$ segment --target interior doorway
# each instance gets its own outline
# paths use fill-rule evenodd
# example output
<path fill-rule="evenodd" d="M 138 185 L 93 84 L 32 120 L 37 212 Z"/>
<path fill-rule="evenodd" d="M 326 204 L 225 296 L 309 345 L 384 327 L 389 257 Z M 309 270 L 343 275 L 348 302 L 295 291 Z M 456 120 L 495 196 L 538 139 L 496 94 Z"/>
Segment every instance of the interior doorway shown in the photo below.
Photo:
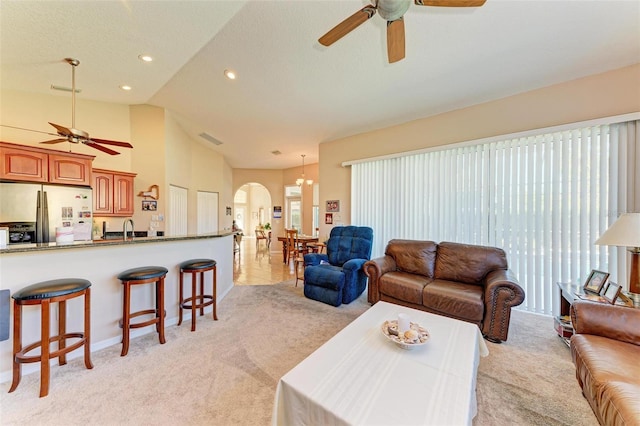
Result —
<path fill-rule="evenodd" d="M 241 228 L 245 237 L 255 237 L 255 229 L 261 227 L 270 227 L 271 224 L 268 218 L 272 217 L 272 205 L 271 196 L 267 188 L 261 184 L 253 182 L 244 185 L 237 190 L 234 196 L 234 214 L 233 216 L 237 226 Z"/>

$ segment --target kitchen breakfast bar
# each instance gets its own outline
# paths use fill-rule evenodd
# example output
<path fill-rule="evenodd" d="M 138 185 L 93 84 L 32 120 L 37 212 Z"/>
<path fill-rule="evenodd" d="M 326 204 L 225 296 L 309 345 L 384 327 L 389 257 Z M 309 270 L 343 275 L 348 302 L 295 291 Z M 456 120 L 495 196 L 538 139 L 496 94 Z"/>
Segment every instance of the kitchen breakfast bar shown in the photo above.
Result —
<path fill-rule="evenodd" d="M 63 278 L 79 278 L 91 281 L 91 352 L 122 342 L 122 329 L 118 326 L 123 314 L 123 286 L 117 275 L 126 270 L 146 266 L 160 266 L 168 270 L 165 280 L 165 298 L 164 305 L 166 312 L 165 326 L 176 324 L 179 312 L 179 264 L 189 259 L 208 258 L 217 261 L 217 302 L 221 300 L 233 287 L 233 234 L 230 230 L 213 234 L 175 237 L 148 237 L 123 240 L 78 241 L 71 244 L 58 245 L 54 243 L 10 245 L 0 250 L 0 290 L 9 290 L 10 294 L 38 282 Z M 28 306 L 23 310 L 22 327 L 22 342 L 34 342 L 40 340 L 40 309 Z M 83 330 L 83 303 L 81 297 L 67 302 L 67 330 Z M 141 286 L 132 290 L 131 310 L 146 309 L 155 303 L 153 286 Z M 0 382 L 11 381 L 12 349 L 12 338 L 0 342 Z M 131 331 L 131 338 L 156 331 L 150 326 Z M 39 370 L 39 362 L 23 365 L 23 374 Z M 82 357 L 82 349 L 70 353 L 69 358 Z M 57 318 L 57 303 L 52 308 L 52 319 Z M 206 318 L 210 319 L 211 306 L 205 312 Z M 212 285 L 208 278 L 206 284 L 208 289 Z M 182 325 L 188 333 L 189 326 Z M 130 346 L 135 348 L 135 339 Z"/>

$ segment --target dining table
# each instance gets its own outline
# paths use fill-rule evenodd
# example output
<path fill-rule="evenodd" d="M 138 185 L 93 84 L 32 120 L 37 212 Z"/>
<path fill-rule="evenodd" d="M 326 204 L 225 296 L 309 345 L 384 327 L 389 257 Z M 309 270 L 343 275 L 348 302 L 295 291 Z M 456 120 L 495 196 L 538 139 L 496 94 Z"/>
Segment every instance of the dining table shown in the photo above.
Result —
<path fill-rule="evenodd" d="M 303 251 L 308 251 L 307 245 L 310 243 L 316 243 L 319 241 L 319 237 L 315 236 L 305 235 L 297 235 L 297 240 L 302 246 Z M 278 236 L 278 241 L 282 242 L 283 258 L 283 263 L 287 263 L 287 236 Z"/>

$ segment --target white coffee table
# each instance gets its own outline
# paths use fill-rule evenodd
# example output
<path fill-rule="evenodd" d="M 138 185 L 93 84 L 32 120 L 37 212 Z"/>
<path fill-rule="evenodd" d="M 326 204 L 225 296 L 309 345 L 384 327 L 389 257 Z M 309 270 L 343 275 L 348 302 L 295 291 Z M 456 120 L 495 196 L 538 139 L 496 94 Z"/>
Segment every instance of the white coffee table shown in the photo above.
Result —
<path fill-rule="evenodd" d="M 488 349 L 477 326 L 464 322 L 384 302 L 378 302 L 281 378 L 276 389 L 272 425 L 453 425 L 470 424 L 477 411 L 476 396 L 476 377 L 480 356 L 488 356 Z M 383 335 L 380 325 L 386 320 L 397 319 L 399 312 L 408 314 L 411 320 L 428 329 L 430 338 L 426 345 L 409 350 L 401 349 Z"/>

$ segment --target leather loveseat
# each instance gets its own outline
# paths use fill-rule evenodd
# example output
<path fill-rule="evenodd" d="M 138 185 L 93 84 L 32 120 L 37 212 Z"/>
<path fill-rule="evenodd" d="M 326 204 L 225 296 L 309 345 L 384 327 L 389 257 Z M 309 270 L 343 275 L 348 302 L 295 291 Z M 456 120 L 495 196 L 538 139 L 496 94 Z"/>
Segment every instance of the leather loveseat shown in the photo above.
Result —
<path fill-rule="evenodd" d="M 381 300 L 477 324 L 485 338 L 494 342 L 507 341 L 511 308 L 522 303 L 525 295 L 513 273 L 509 270 L 505 252 L 498 248 L 447 242 L 436 243 L 431 241 L 403 240 L 390 240 L 385 251 L 385 256 L 366 262 L 364 268 L 369 280 L 368 301 L 373 304 Z"/>
<path fill-rule="evenodd" d="M 605 425 L 640 425 L 640 309 L 581 300 L 576 300 L 571 306 L 571 316 L 574 334 L 571 338 L 571 353 L 576 369 L 576 377 L 583 394 L 590 405 L 600 424 Z"/>

